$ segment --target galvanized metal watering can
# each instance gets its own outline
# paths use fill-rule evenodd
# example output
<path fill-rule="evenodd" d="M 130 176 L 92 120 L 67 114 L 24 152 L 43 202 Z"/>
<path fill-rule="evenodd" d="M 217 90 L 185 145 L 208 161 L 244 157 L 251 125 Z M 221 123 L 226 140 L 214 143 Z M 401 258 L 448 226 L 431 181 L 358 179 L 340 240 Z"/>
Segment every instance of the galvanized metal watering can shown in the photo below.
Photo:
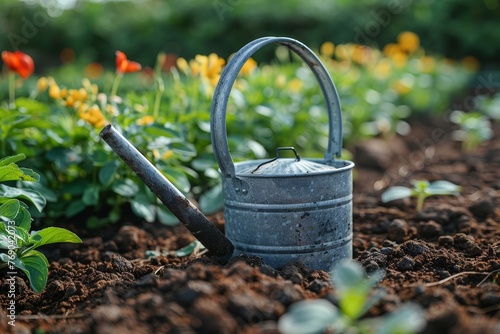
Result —
<path fill-rule="evenodd" d="M 213 149 L 222 175 L 226 237 L 129 142 L 111 124 L 105 127 L 99 134 L 119 156 L 207 249 L 224 264 L 231 255 L 247 254 L 260 256 L 271 266 L 280 267 L 289 262 L 300 262 L 313 269 L 329 270 L 331 265 L 338 259 L 352 257 L 352 181 L 351 170 L 355 164 L 349 161 L 334 159 L 340 155 L 342 147 L 342 127 L 340 103 L 336 89 L 327 71 L 313 52 L 300 42 L 289 38 L 265 37 L 249 43 L 233 56 L 223 71 L 215 91 L 211 112 L 211 132 Z M 241 68 L 251 55 L 264 45 L 278 43 L 287 47 L 299 55 L 310 68 L 318 81 L 324 95 L 329 118 L 329 129 L 328 148 L 324 159 L 302 159 L 292 147 L 278 148 L 276 159 L 248 161 L 234 164 L 230 155 L 226 132 L 226 109 L 231 88 Z M 296 159 L 281 159 L 278 154 L 283 150 L 291 150 L 295 153 Z"/>
<path fill-rule="evenodd" d="M 294 39 L 278 37 L 264 37 L 251 42 L 238 51 L 228 63 L 222 73 L 214 94 L 211 112 L 211 133 L 213 150 L 222 175 L 224 202 L 225 230 L 226 235 L 235 247 L 234 255 L 243 254 L 262 256 L 266 263 L 274 267 L 280 267 L 289 262 L 300 262 L 311 268 L 329 270 L 334 262 L 342 258 L 352 258 L 352 178 L 351 171 L 354 166 L 352 162 L 334 158 L 340 156 L 342 148 L 342 125 L 340 101 L 335 87 L 329 74 L 320 61 L 310 49 Z M 259 48 L 272 43 L 277 43 L 285 46 L 301 57 L 315 75 L 325 98 L 329 119 L 329 131 L 328 146 L 324 159 L 308 159 L 300 158 L 293 148 L 278 148 L 276 158 L 269 161 L 257 160 L 234 163 L 230 154 L 226 131 L 226 110 L 231 89 L 242 66 Z M 294 150 L 296 159 L 283 159 L 279 157 L 279 152 L 284 149 Z"/>

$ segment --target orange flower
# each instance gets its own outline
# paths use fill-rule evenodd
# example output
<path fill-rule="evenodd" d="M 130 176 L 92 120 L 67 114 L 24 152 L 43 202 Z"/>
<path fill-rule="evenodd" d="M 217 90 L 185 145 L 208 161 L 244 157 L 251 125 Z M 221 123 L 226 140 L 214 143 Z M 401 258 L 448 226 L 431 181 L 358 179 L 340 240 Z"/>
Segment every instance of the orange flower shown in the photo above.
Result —
<path fill-rule="evenodd" d="M 140 64 L 134 61 L 132 61 L 128 60 L 126 56 L 123 52 L 119 51 L 116 51 L 116 71 L 121 74 L 131 72 L 136 72 L 140 70 L 142 68 Z"/>
<path fill-rule="evenodd" d="M 398 44 L 402 51 L 409 53 L 413 53 L 414 52 L 418 49 L 420 45 L 420 41 L 418 36 L 415 33 L 407 31 L 403 32 L 398 35 Z"/>
<path fill-rule="evenodd" d="M 34 63 L 32 58 L 28 55 L 20 51 L 11 52 L 7 51 L 3 51 L 1 55 L 2 59 L 8 68 L 12 71 L 18 74 L 24 79 L 28 78 L 34 71 Z"/>

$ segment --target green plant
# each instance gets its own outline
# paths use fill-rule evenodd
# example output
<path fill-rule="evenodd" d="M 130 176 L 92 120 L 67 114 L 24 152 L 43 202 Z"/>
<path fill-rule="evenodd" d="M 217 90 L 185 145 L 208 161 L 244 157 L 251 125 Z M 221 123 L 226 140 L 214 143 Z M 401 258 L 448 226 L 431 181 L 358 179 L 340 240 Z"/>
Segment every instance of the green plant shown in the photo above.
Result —
<path fill-rule="evenodd" d="M 475 149 L 482 142 L 489 140 L 493 137 L 493 132 L 489 118 L 480 112 L 470 112 L 466 113 L 455 109 L 450 116 L 450 120 L 454 123 L 460 126 L 460 129 L 453 132 L 453 138 L 462 142 L 462 151 L 470 151 Z"/>
<path fill-rule="evenodd" d="M 430 183 L 428 180 L 412 180 L 413 187 L 411 188 L 400 186 L 389 187 L 381 196 L 381 199 L 383 203 L 405 198 L 412 197 L 418 198 L 417 199 L 416 211 L 422 211 L 425 199 L 430 196 L 439 195 L 453 195 L 458 196 L 460 192 L 461 187 L 450 182 L 441 180 Z"/>
<path fill-rule="evenodd" d="M 495 95 L 489 96 L 481 95 L 477 96 L 474 100 L 475 105 L 479 111 L 483 113 L 489 117 L 494 120 L 500 120 L 500 93 L 496 93 Z"/>
<path fill-rule="evenodd" d="M 37 191 L 17 188 L 2 184 L 0 188 L 0 268 L 8 268 L 10 272 L 14 272 L 15 268 L 22 270 L 30 281 L 30 285 L 34 291 L 38 293 L 42 291 L 46 285 L 48 274 L 48 261 L 44 254 L 35 249 L 41 246 L 60 242 L 81 243 L 80 238 L 73 233 L 65 229 L 56 227 L 50 227 L 37 231 L 31 231 L 31 216 L 27 205 L 17 198 L 25 200 L 34 205 L 40 212 L 45 205 L 45 199 Z M 16 162 L 25 158 L 23 153 L 0 160 L 0 182 L 30 181 L 36 183 L 39 179 L 39 175 L 29 169 L 17 167 Z"/>
<path fill-rule="evenodd" d="M 366 312 L 380 300 L 384 293 L 381 289 L 372 290 L 382 278 L 383 274 L 380 270 L 367 278 L 364 270 L 357 262 L 350 260 L 345 260 L 340 262 L 332 273 L 332 281 L 335 291 L 335 296 L 338 301 L 338 307 L 325 299 L 309 300 L 301 301 L 294 304 L 289 308 L 287 313 L 279 319 L 278 328 L 283 334 L 308 334 L 323 333 L 327 330 L 337 333 L 367 334 L 371 333 L 386 334 L 392 334 L 415 333 L 423 329 L 426 323 L 422 308 L 414 303 L 406 303 L 398 308 L 398 310 L 390 314 L 375 318 L 360 319 Z"/>
<path fill-rule="evenodd" d="M 63 218 L 82 217 L 89 229 L 120 222 L 131 209 L 136 217 L 151 222 L 157 221 L 167 224 L 176 224 L 177 220 L 144 185 L 128 167 L 118 161 L 116 156 L 99 137 L 98 133 L 106 123 L 111 123 L 127 138 L 184 194 L 198 202 L 202 211 L 208 214 L 221 209 L 223 201 L 221 186 L 210 138 L 210 110 L 214 88 L 226 61 L 215 54 L 197 56 L 188 60 L 160 52 L 153 70 L 144 62 L 143 70 L 125 75 L 104 70 L 100 64 L 92 64 L 100 69 L 100 74 L 81 78 L 84 56 L 77 53 L 78 60 L 49 71 L 35 83 L 31 77 L 25 81 L 20 92 L 30 97 L 18 97 L 11 109 L 6 101 L 0 101 L 0 157 L 23 152 L 27 157 L 24 165 L 45 176 L 36 189 L 44 195 L 48 203 L 43 213 L 31 211 L 32 217 L 49 225 Z M 405 121 L 411 113 L 432 110 L 442 111 L 450 96 L 461 88 L 472 73 L 459 64 L 452 65 L 440 58 L 428 56 L 419 46 L 417 37 L 410 33 L 405 34 L 413 39 L 413 52 L 408 53 L 394 42 L 390 53 L 363 45 L 325 43 L 318 53 L 338 88 L 343 107 L 344 143 L 349 146 L 362 139 L 373 136 L 390 137 L 408 132 L 409 126 Z M 300 59 L 292 58 L 284 47 L 270 47 L 259 52 L 276 51 L 276 62 L 257 65 L 254 59 L 245 65 L 234 85 L 229 100 L 227 118 L 228 142 L 235 161 L 266 158 L 279 146 L 295 146 L 302 156 L 313 158 L 322 157 L 327 148 L 328 121 L 322 94 L 314 75 Z M 108 94 L 112 89 L 114 77 L 121 77 L 115 84 L 116 96 Z M 122 56 L 121 63 L 126 71 L 129 63 Z M 3 79 L 0 75 L 0 100 Z M 441 94 L 432 94 L 438 87 Z"/>

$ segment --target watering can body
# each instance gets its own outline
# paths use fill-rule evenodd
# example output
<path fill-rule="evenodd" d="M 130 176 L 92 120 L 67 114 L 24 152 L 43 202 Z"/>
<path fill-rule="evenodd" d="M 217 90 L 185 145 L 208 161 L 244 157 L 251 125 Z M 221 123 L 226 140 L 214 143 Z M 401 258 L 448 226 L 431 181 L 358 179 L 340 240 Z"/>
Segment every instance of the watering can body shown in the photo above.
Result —
<path fill-rule="evenodd" d="M 278 268 L 290 262 L 299 262 L 313 269 L 329 270 L 338 259 L 352 258 L 352 169 L 355 165 L 350 161 L 335 159 L 340 155 L 342 147 L 342 125 L 339 98 L 335 87 L 327 71 L 311 50 L 301 43 L 293 39 L 281 37 L 264 37 L 249 43 L 234 55 L 225 68 L 215 90 L 211 113 L 211 128 L 212 144 L 222 177 L 224 204 L 225 228 L 226 235 L 235 247 L 234 255 L 244 254 L 260 256 L 269 265 Z M 300 56 L 313 72 L 323 92 L 329 117 L 329 145 L 324 159 L 291 159 L 280 159 L 278 153 L 272 164 L 262 167 L 270 162 L 265 160 L 256 160 L 234 163 L 229 152 L 226 130 L 226 110 L 231 88 L 241 68 L 249 57 L 260 48 L 271 43 L 278 43 L 287 47 Z"/>

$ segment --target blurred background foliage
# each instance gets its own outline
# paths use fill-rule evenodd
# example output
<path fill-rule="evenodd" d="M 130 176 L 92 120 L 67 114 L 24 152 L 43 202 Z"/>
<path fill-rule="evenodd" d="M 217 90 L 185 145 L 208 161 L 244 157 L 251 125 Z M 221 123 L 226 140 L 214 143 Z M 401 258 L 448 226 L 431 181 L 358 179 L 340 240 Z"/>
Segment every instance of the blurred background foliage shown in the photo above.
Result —
<path fill-rule="evenodd" d="M 260 0 L 196 0 L 174 1 L 155 0 L 117 1 L 93 0 L 3 0 L 0 4 L 0 50 L 19 49 L 32 55 L 37 61 L 38 71 L 75 59 L 82 62 L 92 61 L 111 66 L 113 51 L 122 49 L 130 57 L 142 63 L 153 63 L 157 54 L 161 51 L 191 59 L 196 54 L 208 54 L 214 52 L 225 58 L 247 42 L 264 35 L 281 35 L 296 38 L 316 50 L 324 42 L 365 44 L 379 48 L 396 39 L 399 32 L 407 30 L 415 32 L 420 38 L 422 47 L 428 51 L 456 59 L 471 55 L 477 58 L 484 68 L 498 67 L 497 56 L 500 52 L 500 0 L 362 0 L 358 1 L 338 0 L 276 0 L 272 1 Z M 258 61 L 274 56 L 271 49 L 258 54 Z"/>

